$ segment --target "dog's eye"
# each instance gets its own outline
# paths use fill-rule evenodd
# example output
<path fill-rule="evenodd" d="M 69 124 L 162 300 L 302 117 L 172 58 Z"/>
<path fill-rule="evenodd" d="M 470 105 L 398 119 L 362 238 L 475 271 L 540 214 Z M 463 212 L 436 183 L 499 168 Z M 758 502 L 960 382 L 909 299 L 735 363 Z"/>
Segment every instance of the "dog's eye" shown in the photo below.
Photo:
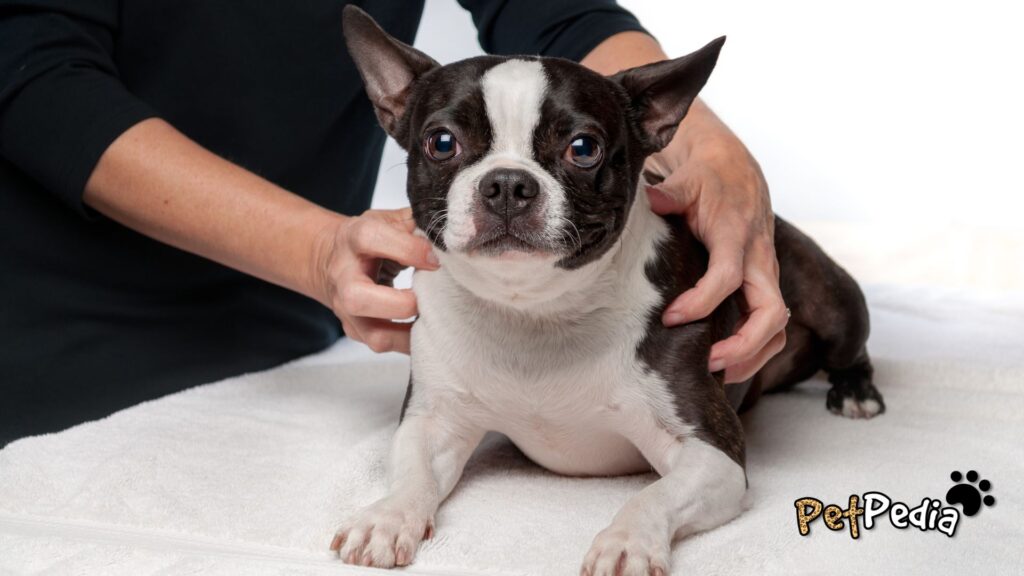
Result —
<path fill-rule="evenodd" d="M 565 158 L 576 166 L 583 168 L 591 168 L 597 165 L 600 161 L 602 157 L 602 151 L 600 146 L 594 138 L 582 135 L 573 139 L 566 151 Z"/>
<path fill-rule="evenodd" d="M 453 158 L 461 152 L 461 148 L 459 144 L 452 133 L 446 130 L 439 130 L 430 134 L 427 139 L 425 145 L 427 154 L 436 161 L 444 161 Z"/>

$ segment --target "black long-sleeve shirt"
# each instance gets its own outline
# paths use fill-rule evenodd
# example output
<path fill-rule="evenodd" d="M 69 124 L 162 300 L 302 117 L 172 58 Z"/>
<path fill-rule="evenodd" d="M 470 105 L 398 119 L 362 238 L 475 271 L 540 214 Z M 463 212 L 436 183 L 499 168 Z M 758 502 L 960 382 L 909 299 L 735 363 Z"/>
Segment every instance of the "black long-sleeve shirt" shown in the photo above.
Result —
<path fill-rule="evenodd" d="M 342 37 L 340 0 L 0 0 L 0 446 L 21 435 L 54 430 L 189 386 L 271 366 L 326 347 L 341 335 L 339 323 L 330 311 L 309 299 L 144 237 L 90 211 L 82 202 L 83 187 L 102 153 L 124 130 L 147 118 L 159 116 L 208 149 L 320 205 L 347 215 L 368 209 L 384 141 Z M 611 0 L 459 0 L 472 14 L 482 47 L 494 54 L 536 53 L 578 59 L 614 32 L 642 29 L 634 18 Z M 362 7 L 398 38 L 411 44 L 423 9 L 423 0 L 362 1 Z"/>

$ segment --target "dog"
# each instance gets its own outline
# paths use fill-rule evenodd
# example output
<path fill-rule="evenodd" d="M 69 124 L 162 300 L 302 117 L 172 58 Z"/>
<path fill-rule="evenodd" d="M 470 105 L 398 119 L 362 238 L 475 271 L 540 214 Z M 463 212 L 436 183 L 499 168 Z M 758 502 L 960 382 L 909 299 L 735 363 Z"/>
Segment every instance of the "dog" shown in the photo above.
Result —
<path fill-rule="evenodd" d="M 443 66 L 385 33 L 365 12 L 348 5 L 343 24 L 347 45 L 382 127 L 408 152 L 408 193 L 417 229 L 435 245 L 441 269 L 413 274 L 419 314 L 412 328 L 410 381 L 389 458 L 389 493 L 342 524 L 330 546 L 345 562 L 380 567 L 409 565 L 422 539 L 432 536 L 434 514 L 457 482 L 468 458 L 488 430 L 503 433 L 535 463 L 557 473 L 574 476 L 622 475 L 655 470 L 661 478 L 629 500 L 583 556 L 582 575 L 667 575 L 673 540 L 719 526 L 740 514 L 747 483 L 744 462 L 744 433 L 737 413 L 762 391 L 783 389 L 824 370 L 832 385 L 825 402 L 829 410 L 851 417 L 873 417 L 884 410 L 865 345 L 870 325 L 865 300 L 856 282 L 804 234 L 777 218 L 775 237 L 784 299 L 791 310 L 786 347 L 747 384 L 723 386 L 723 374 L 708 371 L 711 344 L 729 335 L 742 313 L 738 293 L 722 304 L 709 318 L 670 328 L 659 320 L 668 303 L 699 280 L 708 267 L 708 253 L 679 218 L 654 215 L 644 192 L 644 160 L 667 145 L 715 66 L 724 37 L 684 57 L 634 68 L 606 78 L 566 59 L 482 56 Z"/>

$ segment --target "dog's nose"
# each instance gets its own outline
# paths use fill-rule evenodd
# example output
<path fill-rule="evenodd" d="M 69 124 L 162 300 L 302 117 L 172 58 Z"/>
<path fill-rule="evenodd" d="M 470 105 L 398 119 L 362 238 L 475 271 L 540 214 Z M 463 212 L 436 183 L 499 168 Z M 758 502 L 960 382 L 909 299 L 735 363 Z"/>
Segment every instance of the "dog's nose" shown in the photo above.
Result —
<path fill-rule="evenodd" d="M 510 218 L 526 211 L 537 196 L 539 191 L 539 184 L 535 178 L 523 169 L 499 168 L 487 173 L 480 182 L 478 189 L 484 204 L 490 211 L 500 216 Z"/>

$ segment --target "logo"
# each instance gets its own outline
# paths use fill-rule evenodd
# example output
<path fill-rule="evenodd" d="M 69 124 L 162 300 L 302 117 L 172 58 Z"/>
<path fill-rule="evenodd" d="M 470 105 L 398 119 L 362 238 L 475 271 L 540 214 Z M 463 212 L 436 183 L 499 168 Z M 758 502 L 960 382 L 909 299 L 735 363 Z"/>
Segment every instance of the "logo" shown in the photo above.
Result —
<path fill-rule="evenodd" d="M 890 497 L 879 491 L 866 492 L 862 496 L 850 495 L 845 508 L 836 504 L 824 505 L 821 500 L 811 497 L 800 498 L 794 502 L 798 531 L 801 536 L 810 536 L 812 523 L 820 519 L 826 528 L 834 532 L 848 529 L 851 539 L 859 539 L 862 530 L 873 530 L 880 515 L 886 514 L 891 525 L 898 529 L 917 528 L 923 532 L 938 531 L 949 537 L 953 537 L 961 518 L 961 510 L 955 506 L 961 505 L 963 516 L 975 516 L 983 506 L 990 507 L 995 506 L 995 497 L 989 494 L 981 496 L 992 488 L 990 480 L 982 479 L 976 471 L 972 470 L 966 474 L 966 482 L 960 482 L 965 478 L 958 470 L 949 475 L 955 485 L 948 490 L 945 497 L 946 507 L 939 499 L 923 498 L 919 504 L 913 507 L 903 502 L 893 502 Z"/>
<path fill-rule="evenodd" d="M 992 484 L 987 480 L 983 479 L 979 481 L 979 474 L 972 470 L 966 474 L 967 483 L 960 483 L 963 477 L 959 471 L 953 471 L 950 478 L 956 485 L 949 489 L 945 497 L 946 502 L 951 505 L 956 504 L 962 505 L 964 516 L 973 516 L 980 511 L 982 503 L 988 507 L 995 506 L 995 498 L 991 495 L 985 495 L 983 499 L 980 492 L 988 492 Z"/>

